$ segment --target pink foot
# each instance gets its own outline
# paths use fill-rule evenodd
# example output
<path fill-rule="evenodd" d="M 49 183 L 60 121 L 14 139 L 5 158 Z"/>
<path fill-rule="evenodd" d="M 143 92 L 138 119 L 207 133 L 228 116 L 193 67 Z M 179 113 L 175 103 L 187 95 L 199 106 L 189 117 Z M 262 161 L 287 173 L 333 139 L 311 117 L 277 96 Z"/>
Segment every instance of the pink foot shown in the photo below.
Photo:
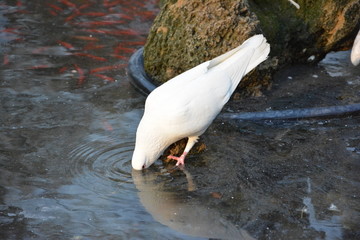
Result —
<path fill-rule="evenodd" d="M 185 164 L 184 161 L 187 154 L 185 151 L 180 157 L 172 156 L 174 155 L 170 155 L 166 158 L 169 158 L 177 161 L 176 166 L 184 165 Z"/>

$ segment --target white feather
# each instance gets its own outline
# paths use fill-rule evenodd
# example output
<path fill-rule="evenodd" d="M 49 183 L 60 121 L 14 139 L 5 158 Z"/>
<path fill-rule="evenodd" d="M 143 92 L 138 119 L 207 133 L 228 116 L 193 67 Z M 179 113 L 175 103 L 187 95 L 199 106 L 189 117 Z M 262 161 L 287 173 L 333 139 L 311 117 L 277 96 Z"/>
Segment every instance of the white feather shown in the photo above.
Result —
<path fill-rule="evenodd" d="M 292 0 L 290 0 L 288 1 L 298 9 L 300 9 L 300 5 L 294 1 Z"/>
<path fill-rule="evenodd" d="M 351 53 L 351 61 L 355 67 L 356 66 L 360 63 L 360 29 L 354 41 Z"/>
<path fill-rule="evenodd" d="M 219 113 L 234 91 L 244 75 L 246 74 L 266 59 L 270 51 L 270 47 L 263 35 L 255 35 L 247 40 L 240 46 L 209 61 L 203 63 L 175 77 L 154 90 L 148 97 L 145 104 L 145 112 L 137 130 L 135 148 L 132 160 L 132 167 L 139 170 L 148 167 L 159 158 L 159 157 L 168 146 L 182 138 L 189 137 L 189 141 L 186 149 L 191 148 L 196 141 L 197 137 L 204 133 L 208 127 Z"/>

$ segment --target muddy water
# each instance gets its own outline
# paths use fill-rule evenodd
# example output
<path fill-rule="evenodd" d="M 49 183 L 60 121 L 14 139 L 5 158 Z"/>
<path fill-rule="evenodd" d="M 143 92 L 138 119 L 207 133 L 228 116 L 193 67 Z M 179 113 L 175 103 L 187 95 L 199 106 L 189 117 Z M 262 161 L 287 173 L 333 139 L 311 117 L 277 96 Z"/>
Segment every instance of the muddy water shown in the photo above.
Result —
<path fill-rule="evenodd" d="M 215 238 L 244 239 L 358 239 L 360 235 L 359 197 L 360 125 L 359 114 L 332 118 L 308 119 L 285 121 L 216 121 L 201 139 L 207 146 L 205 153 L 188 157 L 186 170 L 182 171 L 163 164 L 159 161 L 150 169 L 142 173 L 132 171 L 130 162 L 134 143 L 135 131 L 143 110 L 144 97 L 133 89 L 126 73 L 126 64 L 132 52 L 144 43 L 148 29 L 157 10 L 153 1 L 123 1 L 115 6 L 109 1 L 53 1 L 0 1 L 0 37 L 1 45 L 0 86 L 0 239 L 198 239 Z M 347 51 L 331 55 L 318 66 L 294 66 L 280 72 L 276 77 L 273 88 L 261 97 L 235 101 L 227 106 L 225 111 L 243 110 L 256 111 L 294 107 L 323 106 L 360 102 L 360 71 L 349 64 Z"/>

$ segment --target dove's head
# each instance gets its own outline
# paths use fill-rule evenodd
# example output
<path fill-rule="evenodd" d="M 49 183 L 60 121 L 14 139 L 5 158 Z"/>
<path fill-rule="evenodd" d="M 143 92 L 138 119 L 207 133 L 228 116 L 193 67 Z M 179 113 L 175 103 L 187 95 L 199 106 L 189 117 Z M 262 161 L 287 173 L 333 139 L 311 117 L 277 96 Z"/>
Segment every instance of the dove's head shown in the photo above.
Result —
<path fill-rule="evenodd" d="M 136 170 L 141 170 L 147 167 L 148 167 L 148 161 L 145 153 L 139 149 L 135 148 L 132 158 L 132 167 Z"/>
<path fill-rule="evenodd" d="M 169 143 L 162 133 L 158 130 L 154 128 L 147 128 L 146 121 L 142 120 L 137 130 L 135 147 L 132 158 L 132 166 L 135 170 L 139 170 L 147 168 L 153 164 L 162 154 L 165 149 L 172 143 Z"/>
<path fill-rule="evenodd" d="M 155 147 L 153 143 L 149 142 L 148 145 L 136 144 L 134 152 L 132 158 L 132 167 L 136 170 L 141 170 L 147 168 L 153 164 L 160 156 L 162 154 L 163 150 L 156 147 Z"/>

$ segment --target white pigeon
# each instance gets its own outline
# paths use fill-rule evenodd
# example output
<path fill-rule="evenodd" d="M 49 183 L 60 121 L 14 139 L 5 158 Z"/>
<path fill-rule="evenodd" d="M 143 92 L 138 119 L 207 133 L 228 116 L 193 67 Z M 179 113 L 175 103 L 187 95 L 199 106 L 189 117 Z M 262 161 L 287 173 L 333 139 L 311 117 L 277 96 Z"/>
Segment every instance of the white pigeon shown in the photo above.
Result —
<path fill-rule="evenodd" d="M 360 29 L 354 41 L 351 53 L 351 61 L 354 66 L 357 66 L 360 62 Z"/>
<path fill-rule="evenodd" d="M 197 141 L 199 136 L 202 135 L 219 113 L 227 102 L 244 75 L 245 75 L 266 59 L 270 51 L 270 46 L 263 35 L 255 35 L 247 40 L 240 46 L 209 61 L 203 63 L 177 76 L 163 84 L 150 93 L 146 100 L 144 114 L 140 122 L 137 130 L 135 148 L 132 159 L 132 167 L 137 170 L 140 170 L 148 167 L 156 161 L 162 154 L 165 149 L 173 143 L 179 140 L 187 137 L 188 141 L 184 151 L 180 157 L 170 156 L 167 157 L 178 161 L 177 166 L 184 164 L 184 160 L 187 154 Z"/>

